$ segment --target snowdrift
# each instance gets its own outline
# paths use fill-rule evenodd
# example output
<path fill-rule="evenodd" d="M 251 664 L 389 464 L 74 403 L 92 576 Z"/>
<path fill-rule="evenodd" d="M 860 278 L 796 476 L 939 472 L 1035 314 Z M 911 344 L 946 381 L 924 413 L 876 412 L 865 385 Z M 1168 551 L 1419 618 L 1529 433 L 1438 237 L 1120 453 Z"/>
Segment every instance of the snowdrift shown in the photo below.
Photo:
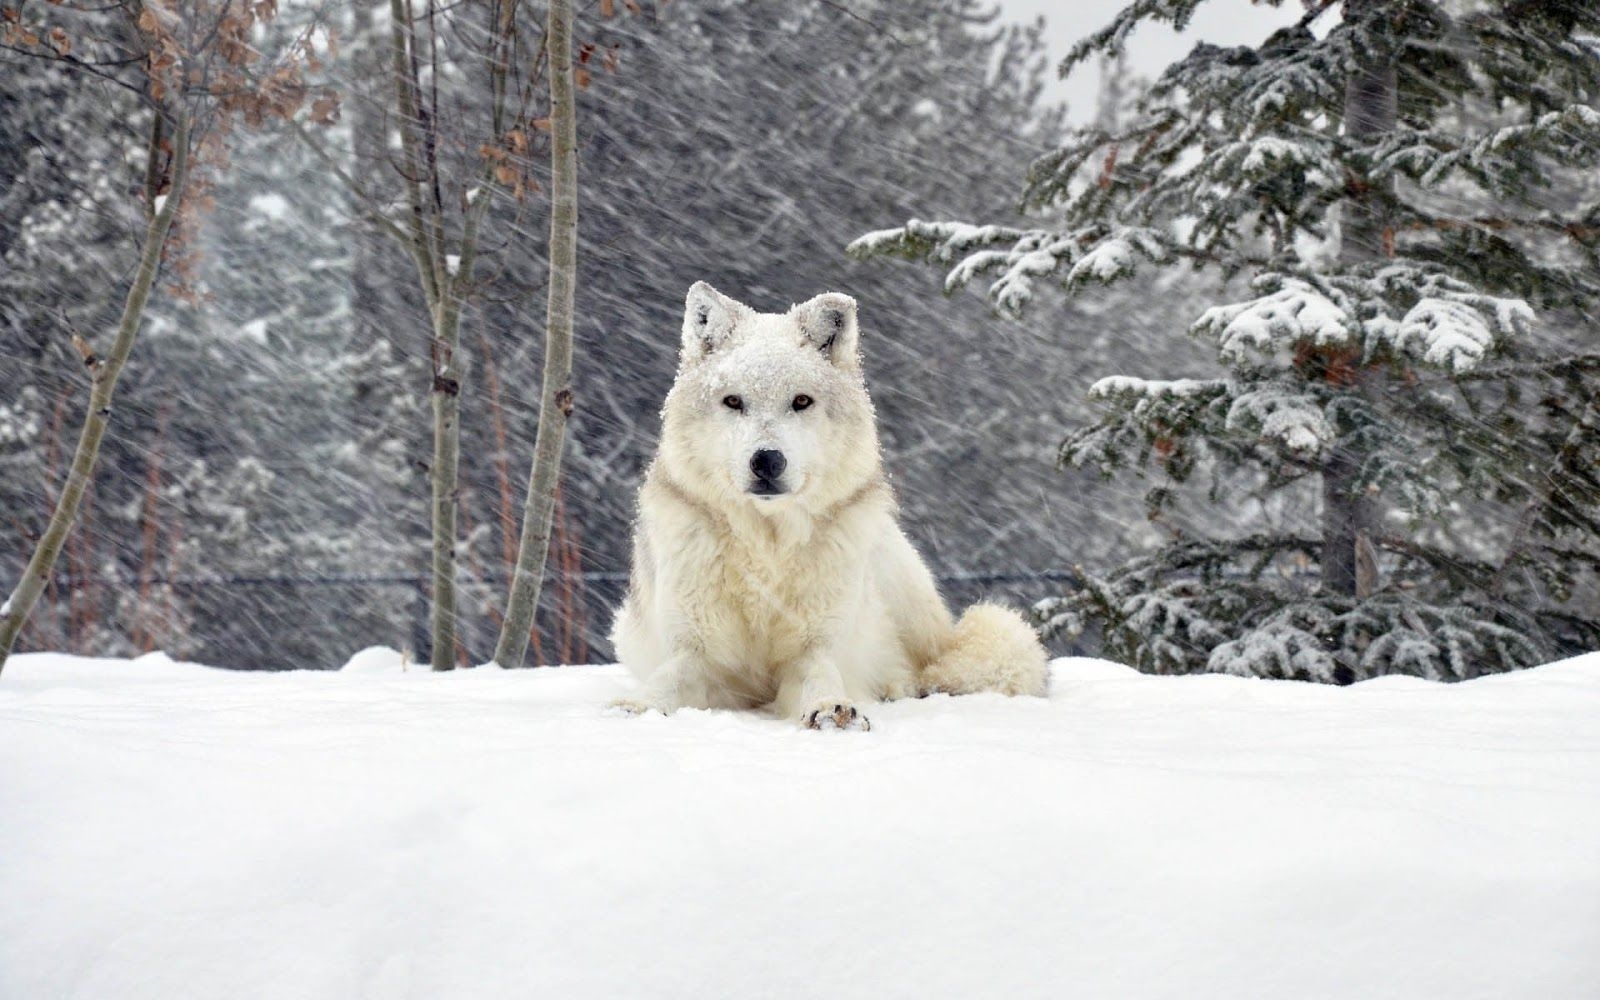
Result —
<path fill-rule="evenodd" d="M 1097 660 L 1058 660 L 1050 699 L 936 698 L 878 707 L 872 733 L 814 733 L 756 715 L 687 711 L 671 718 L 608 716 L 601 707 L 629 686 L 617 667 L 428 674 L 370 650 L 341 673 L 239 674 L 153 657 L 117 662 L 43 654 L 15 657 L 0 680 L 0 997 L 17 998 L 990 997 L 1594 998 L 1600 968 L 1600 654 L 1449 687 L 1394 677 L 1343 689 L 1219 676 L 1152 678 Z"/>

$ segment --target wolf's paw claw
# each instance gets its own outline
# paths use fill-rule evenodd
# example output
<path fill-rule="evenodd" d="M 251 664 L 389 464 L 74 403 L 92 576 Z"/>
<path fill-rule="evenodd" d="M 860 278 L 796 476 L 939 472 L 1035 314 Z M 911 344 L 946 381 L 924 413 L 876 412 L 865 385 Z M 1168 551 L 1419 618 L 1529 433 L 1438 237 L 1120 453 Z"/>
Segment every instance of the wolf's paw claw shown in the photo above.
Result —
<path fill-rule="evenodd" d="M 608 707 L 608 714 L 632 716 L 647 714 L 652 711 L 661 712 L 665 714 L 662 709 L 647 702 L 628 698 L 621 698 L 611 702 Z"/>
<path fill-rule="evenodd" d="M 832 729 L 869 731 L 871 727 L 870 721 L 853 706 L 846 702 L 837 702 L 829 704 L 825 704 L 807 713 L 803 720 L 806 727 L 810 729 Z"/>

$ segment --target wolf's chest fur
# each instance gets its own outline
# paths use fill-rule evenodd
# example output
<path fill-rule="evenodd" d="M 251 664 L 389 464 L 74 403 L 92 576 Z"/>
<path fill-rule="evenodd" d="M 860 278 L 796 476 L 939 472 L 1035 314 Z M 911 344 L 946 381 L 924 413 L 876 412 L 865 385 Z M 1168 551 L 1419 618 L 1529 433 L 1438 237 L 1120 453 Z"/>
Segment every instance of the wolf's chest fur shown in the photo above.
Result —
<path fill-rule="evenodd" d="M 842 574 L 837 531 L 819 531 L 797 544 L 773 536 L 728 534 L 720 539 L 699 600 L 686 602 L 710 660 L 727 669 L 762 672 L 776 671 L 796 660 L 829 633 L 829 625 L 839 614 L 853 584 L 859 589 L 859 557 L 843 561 L 848 570 Z"/>

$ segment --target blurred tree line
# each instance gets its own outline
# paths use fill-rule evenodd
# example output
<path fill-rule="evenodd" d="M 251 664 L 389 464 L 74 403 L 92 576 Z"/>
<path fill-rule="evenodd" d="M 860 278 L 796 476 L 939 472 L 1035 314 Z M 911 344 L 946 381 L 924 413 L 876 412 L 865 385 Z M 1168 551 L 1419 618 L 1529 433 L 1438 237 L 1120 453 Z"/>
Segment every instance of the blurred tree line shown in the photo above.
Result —
<path fill-rule="evenodd" d="M 958 577 L 1106 563 L 1151 540 L 1136 492 L 1089 494 L 1086 475 L 1053 468 L 1058 427 L 1088 416 L 1084 390 L 1097 372 L 1138 361 L 1197 296 L 1201 281 L 1180 274 L 1015 323 L 1000 321 L 977 294 L 931 301 L 917 275 L 841 252 L 862 229 L 911 214 L 986 218 L 1015 199 L 1015 178 L 1062 136 L 1062 113 L 1040 97 L 1049 66 L 1036 29 L 1005 27 L 977 0 L 851 3 L 693 0 L 582 8 L 576 25 L 580 196 L 573 411 L 532 655 L 543 663 L 606 659 L 609 607 L 619 594 L 635 486 L 653 448 L 659 404 L 671 379 L 683 289 L 701 279 L 770 310 L 833 288 L 862 300 L 869 374 L 907 524 L 938 570 Z M 23 636 L 23 647 L 115 654 L 154 650 L 244 668 L 333 667 L 360 646 L 383 642 L 428 657 L 432 330 L 415 263 L 384 228 L 404 221 L 405 158 L 394 108 L 391 4 L 288 7 L 253 37 L 264 54 L 311 38 L 314 68 L 341 99 L 234 135 L 186 242 L 182 274 L 165 274 L 121 383 L 113 428 L 54 579 Z M 110 326 L 138 251 L 139 162 L 149 111 L 122 87 L 12 43 L 0 53 L 0 470 L 0 575 L 13 579 L 29 556 L 61 483 L 87 381 L 70 341 Z M 430 146 L 448 219 L 465 218 L 486 166 L 500 191 L 487 208 L 451 375 L 459 381 L 460 472 L 456 490 L 457 661 L 488 659 L 514 558 L 543 365 L 549 133 L 538 127 L 483 134 L 495 95 L 480 66 L 505 5 L 416 6 L 430 28 L 430 62 L 416 78 L 430 109 Z M 514 5 L 527 53 L 534 52 L 544 5 Z M 1027 580 L 988 588 L 1031 600 L 1048 585 Z M 49 21 L 50 7 L 13 8 Z"/>

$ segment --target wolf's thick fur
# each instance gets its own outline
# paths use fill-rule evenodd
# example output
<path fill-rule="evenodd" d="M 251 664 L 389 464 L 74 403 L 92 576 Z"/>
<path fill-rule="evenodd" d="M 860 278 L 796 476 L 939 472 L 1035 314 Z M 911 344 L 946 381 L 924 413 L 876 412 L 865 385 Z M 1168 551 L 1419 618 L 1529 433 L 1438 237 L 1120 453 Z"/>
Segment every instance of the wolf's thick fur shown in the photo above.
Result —
<path fill-rule="evenodd" d="M 861 374 L 855 301 L 839 293 L 823 294 L 782 314 L 760 314 L 698 282 L 687 296 L 679 370 L 664 406 L 661 444 L 640 491 L 630 590 L 616 617 L 612 638 L 621 660 L 644 681 L 640 694 L 617 704 L 633 711 L 704 707 L 765 707 L 810 726 L 867 727 L 864 703 L 938 691 L 1043 695 L 1047 684 L 1047 654 L 1016 612 L 980 603 L 953 622 L 926 567 L 898 525 L 896 503 L 883 474 L 874 411 Z"/>

